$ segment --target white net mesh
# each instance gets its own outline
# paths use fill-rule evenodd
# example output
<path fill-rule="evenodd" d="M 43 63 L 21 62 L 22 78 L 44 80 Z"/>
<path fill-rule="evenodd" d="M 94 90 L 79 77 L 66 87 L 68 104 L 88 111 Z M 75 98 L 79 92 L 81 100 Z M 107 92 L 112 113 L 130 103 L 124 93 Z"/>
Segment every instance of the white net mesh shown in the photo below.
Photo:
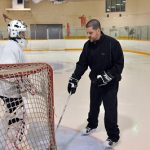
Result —
<path fill-rule="evenodd" d="M 54 120 L 53 97 L 53 72 L 51 68 L 48 64 L 42 63 L 27 63 L 29 64 L 5 65 L 0 65 L 0 150 L 56 150 L 55 136 L 54 129 Z"/>

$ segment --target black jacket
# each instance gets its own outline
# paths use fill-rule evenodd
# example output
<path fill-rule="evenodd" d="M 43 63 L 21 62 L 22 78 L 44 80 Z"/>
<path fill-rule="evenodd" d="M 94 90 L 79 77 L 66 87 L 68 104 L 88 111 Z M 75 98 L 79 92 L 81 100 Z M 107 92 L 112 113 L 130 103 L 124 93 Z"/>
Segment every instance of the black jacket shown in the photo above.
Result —
<path fill-rule="evenodd" d="M 81 77 L 87 69 L 89 66 L 91 70 L 89 76 L 91 80 L 95 80 L 98 74 L 99 74 L 103 71 L 109 72 L 113 77 L 114 75 L 114 79 L 118 81 L 121 80 L 121 75 L 124 65 L 124 58 L 122 49 L 119 42 L 115 39 L 102 33 L 102 35 L 99 40 L 92 42 L 89 39 L 84 45 L 83 50 L 80 56 L 79 60 L 76 64 L 76 68 L 73 74 L 73 77 L 78 79 L 79 81 Z"/>

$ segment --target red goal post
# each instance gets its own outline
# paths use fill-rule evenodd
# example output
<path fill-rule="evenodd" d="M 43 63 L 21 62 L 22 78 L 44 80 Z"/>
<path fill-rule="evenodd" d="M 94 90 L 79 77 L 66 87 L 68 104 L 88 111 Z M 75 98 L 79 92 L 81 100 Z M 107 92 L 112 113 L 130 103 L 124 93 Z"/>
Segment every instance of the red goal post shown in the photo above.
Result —
<path fill-rule="evenodd" d="M 22 64 L 4 64 L 0 65 L 0 142 L 1 143 L 0 149 L 6 149 L 6 145 L 10 144 L 15 145 L 17 150 L 17 147 L 23 147 L 27 150 L 29 146 L 31 150 L 35 149 L 42 150 L 56 150 L 55 134 L 54 117 L 54 103 L 53 80 L 53 71 L 50 65 L 43 63 L 24 63 Z M 11 140 L 10 133 L 7 132 L 9 128 L 9 132 L 13 132 L 15 139 Z M 21 125 L 18 123 L 22 121 L 22 124 L 25 124 L 22 129 Z M 18 120 L 10 123 L 15 118 L 19 118 Z M 21 140 L 18 141 L 17 137 L 21 137 Z M 17 126 L 16 128 L 15 123 Z"/>

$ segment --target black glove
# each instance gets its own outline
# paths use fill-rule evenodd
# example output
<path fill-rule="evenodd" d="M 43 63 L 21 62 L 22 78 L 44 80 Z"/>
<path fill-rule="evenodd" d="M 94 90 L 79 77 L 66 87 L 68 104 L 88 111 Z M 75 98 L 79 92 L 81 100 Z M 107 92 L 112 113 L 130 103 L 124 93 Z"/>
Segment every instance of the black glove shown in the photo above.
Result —
<path fill-rule="evenodd" d="M 78 85 L 78 80 L 72 77 L 69 79 L 68 88 L 68 93 L 71 94 L 69 93 L 74 94 L 76 91 L 76 89 Z"/>
<path fill-rule="evenodd" d="M 107 85 L 111 80 L 112 82 L 113 77 L 114 78 L 110 73 L 103 71 L 101 74 L 97 75 L 96 83 L 98 86 L 102 86 Z"/>

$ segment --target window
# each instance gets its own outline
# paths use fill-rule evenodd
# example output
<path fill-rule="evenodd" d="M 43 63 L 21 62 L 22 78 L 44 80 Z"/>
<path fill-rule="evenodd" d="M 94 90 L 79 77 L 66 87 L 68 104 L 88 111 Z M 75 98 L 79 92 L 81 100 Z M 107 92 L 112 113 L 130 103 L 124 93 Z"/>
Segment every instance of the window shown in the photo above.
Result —
<path fill-rule="evenodd" d="M 106 12 L 121 12 L 125 11 L 125 8 L 126 0 L 106 0 Z"/>
<path fill-rule="evenodd" d="M 23 4 L 23 0 L 17 0 L 18 5 L 19 4 Z"/>
<path fill-rule="evenodd" d="M 63 25 L 61 24 L 32 24 L 30 25 L 31 35 L 31 39 L 63 39 Z"/>

